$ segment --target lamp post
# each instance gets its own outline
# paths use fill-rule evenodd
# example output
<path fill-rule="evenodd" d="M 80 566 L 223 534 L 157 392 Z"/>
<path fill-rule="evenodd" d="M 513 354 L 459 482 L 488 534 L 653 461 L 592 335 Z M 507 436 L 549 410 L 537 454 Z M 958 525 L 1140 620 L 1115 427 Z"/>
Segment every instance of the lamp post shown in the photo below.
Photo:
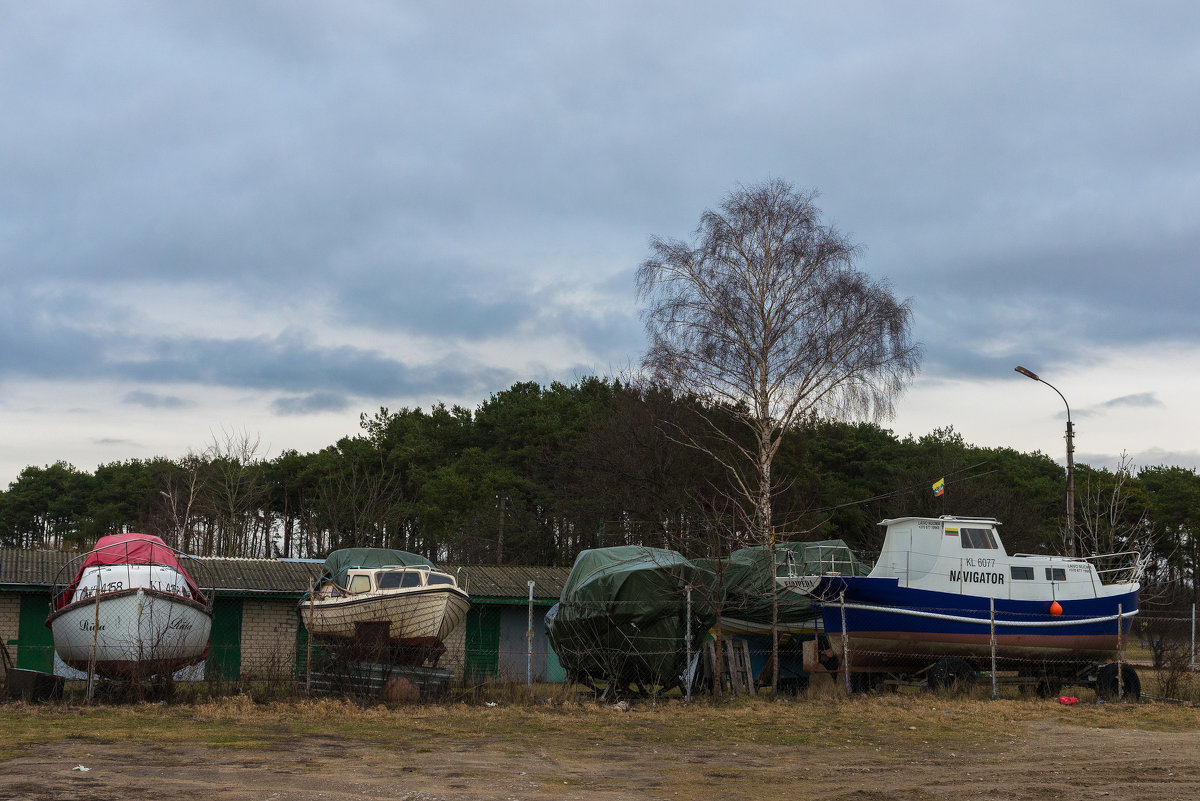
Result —
<path fill-rule="evenodd" d="M 1066 434 L 1066 449 L 1067 467 L 1066 490 L 1066 544 L 1068 555 L 1074 555 L 1075 542 L 1074 533 L 1074 466 L 1073 425 L 1071 420 L 1069 403 L 1058 389 L 1042 379 L 1035 373 L 1021 366 L 1017 366 L 1013 370 L 1031 379 L 1044 384 L 1054 390 L 1063 401 L 1067 411 Z"/>

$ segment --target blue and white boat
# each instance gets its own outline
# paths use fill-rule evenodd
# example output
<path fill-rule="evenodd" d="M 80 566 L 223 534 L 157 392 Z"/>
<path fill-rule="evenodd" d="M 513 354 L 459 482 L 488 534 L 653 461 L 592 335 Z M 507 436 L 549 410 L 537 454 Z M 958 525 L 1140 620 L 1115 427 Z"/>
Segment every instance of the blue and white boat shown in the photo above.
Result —
<path fill-rule="evenodd" d="M 939 518 L 906 517 L 881 521 L 887 528 L 879 560 L 867 576 L 844 575 L 836 569 L 809 576 L 780 576 L 777 581 L 785 588 L 811 597 L 821 604 L 824 629 L 833 652 L 857 673 L 919 673 L 929 667 L 954 672 L 989 669 L 994 654 L 1000 668 L 1025 675 L 1069 679 L 1116 655 L 1138 609 L 1140 557 L 1134 552 L 1077 558 L 1073 557 L 1007 553 L 998 534 L 999 522 L 992 518 L 944 516 Z M 934 670 L 929 675 L 930 684 L 948 679 Z"/>

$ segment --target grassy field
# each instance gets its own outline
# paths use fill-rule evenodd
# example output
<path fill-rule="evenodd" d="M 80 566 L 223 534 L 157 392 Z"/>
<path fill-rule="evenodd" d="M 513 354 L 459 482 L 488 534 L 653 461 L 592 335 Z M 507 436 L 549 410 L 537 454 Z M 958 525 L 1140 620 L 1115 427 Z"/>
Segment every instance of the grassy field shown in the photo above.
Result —
<path fill-rule="evenodd" d="M 1092 798 L 1110 791 L 1115 797 L 1200 798 L 1199 710 L 1181 704 L 1062 704 L 1041 700 L 944 699 L 923 692 L 892 695 L 685 703 L 676 699 L 617 706 L 557 697 L 387 707 L 330 700 L 254 701 L 246 696 L 191 703 L 106 705 L 0 704 L 0 798 L 60 799 L 151 797 L 167 781 L 175 794 L 204 791 L 206 799 L 289 798 L 529 799 L 662 797 L 680 801 L 715 797 L 766 799 L 795 799 L 794 782 L 803 780 L 810 798 L 958 799 L 977 790 L 985 797 Z M 1058 787 L 1064 763 L 1096 762 L 1098 752 L 1107 756 L 1075 780 L 1078 793 L 1006 795 L 1005 789 L 1025 782 Z"/>
<path fill-rule="evenodd" d="M 807 700 L 736 699 L 720 703 L 671 701 L 633 703 L 628 709 L 586 702 L 470 704 L 460 703 L 371 707 L 339 700 L 303 700 L 257 703 L 244 696 L 187 704 L 71 705 L 9 703 L 0 706 L 0 759 L 10 758 L 30 746 L 70 740 L 78 742 L 118 742 L 164 745 L 184 743 L 246 749 L 274 747 L 295 738 L 317 734 L 353 742 L 417 746 L 432 739 L 450 737 L 460 740 L 481 737 L 518 744 L 535 735 L 584 743 L 620 741 L 672 745 L 701 741 L 718 747 L 746 743 L 779 746 L 815 745 L 835 739 L 871 746 L 902 747 L 946 737 L 982 743 L 1033 719 L 1089 728 L 1123 728 L 1147 731 L 1200 732 L 1200 710 L 1185 705 L 1154 703 L 1061 705 L 1052 701 L 945 699 L 924 693 Z"/>

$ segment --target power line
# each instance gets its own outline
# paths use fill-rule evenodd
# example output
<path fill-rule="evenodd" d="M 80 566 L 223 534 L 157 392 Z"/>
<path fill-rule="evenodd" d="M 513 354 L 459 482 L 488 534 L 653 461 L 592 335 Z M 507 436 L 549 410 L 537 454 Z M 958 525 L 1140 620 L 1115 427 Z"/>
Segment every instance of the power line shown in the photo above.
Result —
<path fill-rule="evenodd" d="M 931 486 L 933 482 L 927 479 L 921 483 L 897 490 L 868 498 L 827 507 L 810 510 L 810 513 L 822 513 L 848 507 L 862 505 L 876 501 L 902 496 L 922 489 Z M 986 461 L 974 464 L 943 476 L 946 484 L 950 485 L 992 474 L 999 471 L 993 469 L 988 471 L 967 476 L 953 480 L 949 478 L 988 464 Z"/>

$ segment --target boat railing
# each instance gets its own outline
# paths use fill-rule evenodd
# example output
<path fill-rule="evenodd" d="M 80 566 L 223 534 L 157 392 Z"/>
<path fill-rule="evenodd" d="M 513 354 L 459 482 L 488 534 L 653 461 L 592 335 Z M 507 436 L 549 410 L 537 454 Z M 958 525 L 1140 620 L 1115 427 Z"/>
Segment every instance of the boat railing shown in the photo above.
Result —
<path fill-rule="evenodd" d="M 85 552 L 72 558 L 60 567 L 51 586 L 51 611 L 57 610 L 72 602 L 72 596 L 82 585 L 86 597 L 90 598 L 135 587 L 132 568 L 161 567 L 186 574 L 200 591 L 200 597 L 191 599 L 206 606 L 210 606 L 212 602 L 211 582 L 200 583 L 205 574 L 198 559 L 156 541 L 137 539 L 123 541 Z M 97 551 L 121 556 L 126 560 L 120 563 L 97 565 L 97 577 L 95 586 L 89 581 L 87 585 L 75 583 L 86 560 Z M 142 557 L 141 561 L 133 563 L 128 562 L 131 545 L 152 545 L 150 558 Z M 165 551 L 173 557 L 175 564 L 155 556 L 158 551 Z M 101 581 L 102 571 L 108 571 L 107 580 Z M 120 571 L 123 567 L 125 572 L 122 578 Z"/>
<path fill-rule="evenodd" d="M 801 559 L 797 560 L 795 551 L 787 550 L 784 565 L 787 571 L 786 577 L 792 578 L 805 575 L 854 575 L 856 562 L 852 550 L 846 545 L 812 545 L 805 548 Z"/>
<path fill-rule="evenodd" d="M 1076 557 L 1060 556 L 1052 557 L 1058 561 L 1086 563 L 1093 565 L 1097 576 L 1103 584 L 1122 584 L 1138 582 L 1144 569 L 1145 563 L 1139 551 L 1125 551 Z M 1016 557 L 1046 558 L 1047 554 L 1016 553 Z"/>

